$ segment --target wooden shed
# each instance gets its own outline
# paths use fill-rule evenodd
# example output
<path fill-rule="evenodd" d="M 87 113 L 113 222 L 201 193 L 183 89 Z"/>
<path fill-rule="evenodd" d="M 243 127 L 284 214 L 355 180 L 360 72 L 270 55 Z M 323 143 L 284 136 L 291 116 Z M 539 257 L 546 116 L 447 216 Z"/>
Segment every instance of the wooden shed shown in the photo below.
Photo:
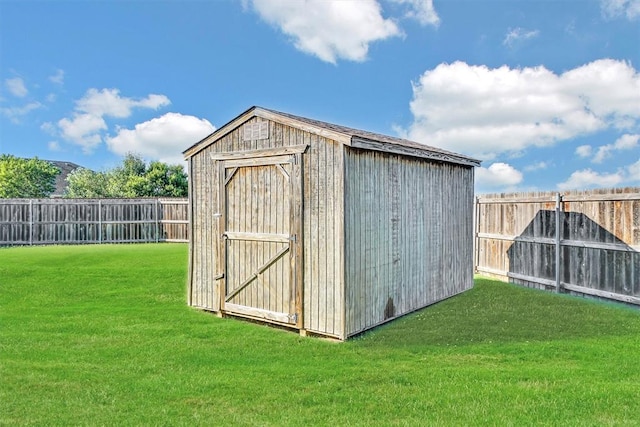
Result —
<path fill-rule="evenodd" d="M 183 152 L 188 163 L 191 235 L 189 257 L 188 304 L 209 311 L 275 323 L 308 333 L 344 339 L 380 324 L 472 288 L 473 282 L 473 196 L 475 159 L 405 140 L 340 126 L 254 106 Z"/>

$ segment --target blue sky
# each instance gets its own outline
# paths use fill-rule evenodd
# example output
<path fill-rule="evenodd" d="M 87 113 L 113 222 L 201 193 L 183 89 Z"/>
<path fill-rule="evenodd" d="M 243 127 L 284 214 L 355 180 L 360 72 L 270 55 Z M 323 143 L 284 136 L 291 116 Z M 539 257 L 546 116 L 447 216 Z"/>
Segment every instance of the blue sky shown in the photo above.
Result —
<path fill-rule="evenodd" d="M 182 163 L 182 151 L 251 106 L 256 105 L 375 132 L 398 136 L 476 157 L 484 161 L 476 174 L 477 192 L 549 190 L 640 185 L 640 0 L 547 1 L 311 0 L 174 1 L 0 1 L 0 152 L 26 157 L 70 161 L 98 171 L 114 167 L 126 152 L 136 152 L 146 159 Z"/>

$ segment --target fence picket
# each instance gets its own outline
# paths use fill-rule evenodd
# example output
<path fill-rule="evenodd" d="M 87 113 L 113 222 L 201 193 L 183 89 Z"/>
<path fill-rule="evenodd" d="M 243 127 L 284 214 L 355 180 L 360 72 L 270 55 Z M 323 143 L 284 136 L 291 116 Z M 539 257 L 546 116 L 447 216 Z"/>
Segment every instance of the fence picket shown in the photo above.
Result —
<path fill-rule="evenodd" d="M 139 242 L 187 242 L 189 238 L 188 233 L 188 199 L 148 198 L 140 199 L 0 199 L 0 246 L 15 245 L 110 243 Z M 24 238 L 28 231 L 28 240 Z"/>
<path fill-rule="evenodd" d="M 488 275 L 529 287 L 588 295 L 640 305 L 640 188 L 584 191 L 573 191 L 562 194 L 553 192 L 481 195 L 476 198 L 475 213 L 476 272 Z M 518 215 L 506 215 L 513 211 Z"/>

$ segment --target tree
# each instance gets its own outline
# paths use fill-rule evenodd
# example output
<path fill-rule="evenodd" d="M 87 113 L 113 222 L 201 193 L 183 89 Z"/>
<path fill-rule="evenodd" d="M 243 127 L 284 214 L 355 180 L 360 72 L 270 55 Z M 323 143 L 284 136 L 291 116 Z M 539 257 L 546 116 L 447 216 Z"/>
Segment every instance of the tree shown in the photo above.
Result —
<path fill-rule="evenodd" d="M 12 155 L 4 154 L 0 156 L 0 198 L 40 198 L 49 197 L 55 189 L 55 178 L 61 173 L 60 169 L 47 161 L 38 159 L 37 157 L 29 159 L 19 158 Z"/>
<path fill-rule="evenodd" d="M 71 198 L 102 198 L 109 197 L 107 178 L 106 173 L 96 172 L 84 168 L 80 168 L 75 170 L 66 177 L 67 187 L 64 194 L 64 197 Z"/>
<path fill-rule="evenodd" d="M 128 153 L 123 160 L 121 165 L 107 172 L 108 193 L 113 197 L 122 197 L 129 198 L 146 196 L 141 190 L 144 185 L 146 171 L 147 169 L 145 161 L 132 153 Z"/>
<path fill-rule="evenodd" d="M 188 192 L 188 183 L 187 176 L 182 167 L 178 165 L 168 165 L 164 163 L 156 161 L 151 163 L 146 172 L 143 186 L 140 192 L 146 196 L 159 197 L 186 197 Z"/>
<path fill-rule="evenodd" d="M 187 176 L 182 167 L 178 165 L 170 165 L 157 161 L 151 162 L 149 166 L 139 156 L 129 153 L 123 159 L 122 164 L 111 170 L 103 172 L 95 172 L 84 169 L 77 170 L 67 178 L 68 187 L 64 197 L 119 197 L 123 198 L 144 197 L 186 197 L 188 190 Z"/>

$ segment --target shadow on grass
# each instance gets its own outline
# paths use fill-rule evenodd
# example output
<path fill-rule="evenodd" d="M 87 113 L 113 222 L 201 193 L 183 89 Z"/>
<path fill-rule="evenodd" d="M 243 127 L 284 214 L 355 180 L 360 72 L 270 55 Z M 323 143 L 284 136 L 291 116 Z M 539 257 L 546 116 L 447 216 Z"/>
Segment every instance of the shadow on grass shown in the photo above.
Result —
<path fill-rule="evenodd" d="M 496 344 L 550 341 L 633 335 L 640 337 L 640 311 L 609 303 L 602 303 L 566 295 L 559 295 L 482 278 L 477 278 L 473 289 L 374 329 L 354 339 L 358 345 L 407 347 L 420 346 L 460 346 L 476 344 Z"/>

